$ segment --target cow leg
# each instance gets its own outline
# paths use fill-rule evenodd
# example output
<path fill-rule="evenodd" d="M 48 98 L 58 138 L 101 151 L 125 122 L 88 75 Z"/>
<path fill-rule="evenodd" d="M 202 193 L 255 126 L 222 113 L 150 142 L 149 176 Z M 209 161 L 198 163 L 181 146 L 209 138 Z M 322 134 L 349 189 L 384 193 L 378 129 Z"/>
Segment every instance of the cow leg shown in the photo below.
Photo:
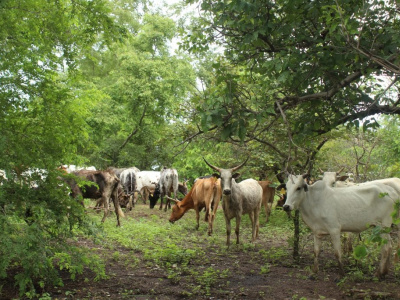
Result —
<path fill-rule="evenodd" d="M 321 247 L 321 238 L 314 234 L 314 264 L 312 269 L 314 273 L 318 273 L 319 269 L 318 260 Z"/>
<path fill-rule="evenodd" d="M 235 230 L 236 238 L 236 244 L 239 244 L 239 236 L 240 226 L 241 220 L 241 216 L 237 216 L 236 219 L 236 226 Z"/>
<path fill-rule="evenodd" d="M 268 222 L 272 209 L 272 202 L 268 202 L 267 207 L 266 218 L 266 222 Z"/>
<path fill-rule="evenodd" d="M 211 231 L 210 235 L 212 234 L 213 230 L 213 225 L 216 215 L 219 203 L 219 198 L 215 196 L 210 202 L 210 209 L 211 207 L 209 219 L 211 219 L 210 224 Z"/>
<path fill-rule="evenodd" d="M 117 226 L 120 226 L 120 217 L 124 217 L 124 214 L 122 210 L 119 202 L 118 191 L 118 185 L 116 185 L 113 192 L 112 199 L 114 206 L 115 211 L 117 219 Z"/>
<path fill-rule="evenodd" d="M 177 200 L 178 200 L 177 195 L 178 190 L 177 189 L 174 193 L 174 199 Z M 172 204 L 174 203 L 170 204 L 172 203 L 170 201 L 169 208 L 170 209 L 171 209 L 171 205 L 174 205 Z"/>
<path fill-rule="evenodd" d="M 333 246 L 335 255 L 337 259 L 339 266 L 339 271 L 340 275 L 344 275 L 344 271 L 342 262 L 341 243 L 341 239 L 340 232 L 331 232 L 330 234 L 332 241 Z"/>
<path fill-rule="evenodd" d="M 143 188 L 141 195 L 143 203 L 146 204 L 147 199 L 148 201 L 149 196 L 149 192 L 148 188 Z"/>
<path fill-rule="evenodd" d="M 205 221 L 208 221 L 208 235 L 210 236 L 212 235 L 213 227 L 212 229 L 213 221 L 213 215 L 211 201 L 209 201 L 207 206 L 206 204 L 206 210 Z"/>
<path fill-rule="evenodd" d="M 169 204 L 170 206 L 170 199 L 169 201 L 170 193 L 170 192 L 167 193 L 168 197 L 167 199 L 166 197 L 166 201 L 164 210 L 166 213 L 168 206 Z"/>
<path fill-rule="evenodd" d="M 255 213 L 254 217 L 255 223 L 255 238 L 256 240 L 259 236 L 259 216 L 260 210 L 258 209 L 256 209 L 254 215 Z"/>
<path fill-rule="evenodd" d="M 119 216 L 120 218 L 120 211 L 119 213 L 120 208 L 119 205 L 118 198 L 116 198 L 117 194 L 116 196 L 112 197 L 112 199 L 114 207 L 117 220 L 117 226 L 120 226 L 120 221 Z"/>
<path fill-rule="evenodd" d="M 101 222 L 104 222 L 108 214 L 109 210 L 109 198 L 105 196 L 102 196 L 102 200 L 101 200 L 103 204 L 104 208 L 104 214 L 102 219 Z"/>
<path fill-rule="evenodd" d="M 251 242 L 254 242 L 255 240 L 256 233 L 256 229 L 255 218 L 254 211 L 253 211 L 249 213 L 249 217 L 251 221 L 252 227 L 252 237 Z"/>
<path fill-rule="evenodd" d="M 376 275 L 378 278 L 382 278 L 388 273 L 390 264 L 390 259 L 392 247 L 391 243 L 391 239 L 389 234 L 382 234 L 382 238 L 387 240 L 387 243 L 381 246 L 381 258 L 378 270 L 377 269 Z"/>
<path fill-rule="evenodd" d="M 196 208 L 196 219 L 197 225 L 196 226 L 196 230 L 199 230 L 199 226 L 200 212 L 198 208 Z"/>
<path fill-rule="evenodd" d="M 138 198 L 139 192 L 134 192 L 133 197 L 133 202 L 132 206 L 134 206 L 135 203 L 136 205 Z"/>
<path fill-rule="evenodd" d="M 229 249 L 230 244 L 230 240 L 231 228 L 231 224 L 229 219 L 225 216 L 226 226 L 226 231 L 227 239 L 226 243 Z"/>
<path fill-rule="evenodd" d="M 165 193 L 161 192 L 160 199 L 160 205 L 159 210 L 162 210 L 163 206 L 163 202 L 164 194 Z"/>
<path fill-rule="evenodd" d="M 99 208 L 103 205 L 103 201 L 102 203 L 103 199 L 101 198 L 100 198 L 96 200 L 96 204 L 94 209 L 97 210 L 98 213 L 99 211 L 101 208 Z"/>
<path fill-rule="evenodd" d="M 126 209 L 130 211 L 133 209 L 135 201 L 134 197 L 131 193 L 131 195 L 129 195 L 129 201 L 127 205 Z"/>

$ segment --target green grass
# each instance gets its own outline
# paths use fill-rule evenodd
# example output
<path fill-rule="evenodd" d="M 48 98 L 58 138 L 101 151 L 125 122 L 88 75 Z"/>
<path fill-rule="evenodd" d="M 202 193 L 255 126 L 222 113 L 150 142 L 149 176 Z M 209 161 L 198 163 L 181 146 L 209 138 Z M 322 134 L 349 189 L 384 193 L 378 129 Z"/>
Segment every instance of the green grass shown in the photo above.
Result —
<path fill-rule="evenodd" d="M 137 205 L 132 212 L 128 212 L 121 222 L 122 226 L 118 228 L 115 224 L 115 215 L 109 216 L 103 226 L 104 230 L 101 245 L 110 250 L 110 258 L 116 261 L 122 259 L 128 266 L 135 267 L 139 262 L 162 267 L 166 273 L 169 280 L 176 282 L 180 281 L 182 274 L 189 273 L 200 281 L 206 284 L 199 289 L 209 293 L 211 287 L 226 271 L 222 269 L 218 270 L 205 269 L 201 272 L 195 272 L 187 266 L 192 264 L 205 266 L 225 257 L 234 257 L 241 253 L 247 253 L 254 259 L 260 258 L 262 262 L 258 270 L 253 271 L 262 274 L 267 274 L 273 265 L 278 264 L 292 266 L 293 262 L 290 243 L 293 238 L 293 223 L 283 211 L 273 209 L 267 225 L 265 221 L 265 217 L 263 209 L 260 215 L 260 229 L 259 240 L 254 244 L 250 243 L 251 237 L 251 222 L 247 215 L 243 216 L 240 229 L 240 246 L 235 245 L 235 219 L 231 220 L 232 227 L 231 240 L 232 246 L 228 249 L 226 245 L 226 228 L 222 209 L 218 210 L 214 226 L 214 232 L 212 236 L 207 235 L 208 224 L 204 220 L 204 212 L 200 212 L 200 229 L 195 231 L 195 212 L 191 210 L 185 214 L 182 218 L 173 224 L 168 221 L 171 212 L 159 211 L 157 207 L 151 211 L 146 205 Z M 378 256 L 377 250 L 371 248 L 372 254 L 365 259 L 356 261 L 351 255 L 345 259 L 349 277 L 359 277 L 361 272 L 372 276 L 371 263 L 375 263 Z M 313 242 L 312 236 L 305 224 L 301 223 L 300 255 L 312 256 Z M 320 259 L 320 268 L 335 268 L 337 263 L 333 256 L 332 260 Z M 323 244 L 323 250 L 333 252 L 329 237 Z M 118 249 L 120 247 L 129 250 L 135 255 L 122 254 Z M 100 223 L 101 214 L 92 214 Z M 398 267 L 395 272 L 399 273 Z M 196 292 L 192 290 L 188 293 Z"/>

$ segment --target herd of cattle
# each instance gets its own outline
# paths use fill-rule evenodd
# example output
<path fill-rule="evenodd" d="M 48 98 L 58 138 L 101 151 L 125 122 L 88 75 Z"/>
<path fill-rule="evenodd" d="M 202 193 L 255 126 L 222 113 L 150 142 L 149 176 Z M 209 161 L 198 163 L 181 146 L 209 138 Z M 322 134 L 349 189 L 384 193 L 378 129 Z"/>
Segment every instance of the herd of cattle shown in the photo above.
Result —
<path fill-rule="evenodd" d="M 141 171 L 135 167 L 127 168 L 109 168 L 103 171 L 98 171 L 92 168 L 78 170 L 69 166 L 61 167 L 65 172 L 75 175 L 66 177 L 73 197 L 97 199 L 96 207 L 104 209 L 103 223 L 109 211 L 110 200 L 113 202 L 117 218 L 117 225 L 120 226 L 120 217 L 124 216 L 121 206 L 131 211 L 137 201 L 139 194 L 145 204 L 148 199 L 152 209 L 160 198 L 160 211 L 163 207 L 164 197 L 166 201 L 164 211 L 171 207 L 171 202 L 174 202 L 169 220 L 173 223 L 181 218 L 190 208 L 196 211 L 196 229 L 199 229 L 199 215 L 201 210 L 205 208 L 205 219 L 208 223 L 208 235 L 212 234 L 215 217 L 221 198 L 226 225 L 226 244 L 230 246 L 231 221 L 234 217 L 236 221 L 236 243 L 239 244 L 239 232 L 242 215 L 249 214 L 252 226 L 252 243 L 258 238 L 260 209 L 264 206 L 267 223 L 270 215 L 276 189 L 272 187 L 270 181 L 257 181 L 253 179 L 247 179 L 237 183 L 236 179 L 241 175 L 235 172 L 246 164 L 247 160 L 236 167 L 226 169 L 214 166 L 204 159 L 205 163 L 217 173 L 212 175 L 197 178 L 188 192 L 186 181 L 180 183 L 176 169 L 164 168 L 160 171 Z M 384 228 L 397 227 L 397 248 L 400 249 L 400 223 L 392 221 L 400 196 L 400 178 L 391 178 L 373 181 L 360 184 L 338 181 L 337 172 L 325 172 L 322 179 L 313 183 L 308 182 L 306 175 L 299 176 L 289 175 L 286 184 L 281 185 L 285 188 L 283 208 L 287 213 L 298 208 L 304 221 L 314 234 L 314 262 L 313 271 L 318 273 L 318 259 L 321 247 L 321 238 L 328 234 L 331 238 L 335 255 L 338 261 L 340 273 L 344 273 L 343 269 L 340 237 L 342 232 L 359 233 L 374 225 Z M 382 277 L 388 273 L 391 253 L 391 236 L 383 229 L 382 237 L 388 241 L 381 247 L 381 259 L 376 275 Z M 178 191 L 184 196 L 182 200 L 178 200 Z M 5 173 L 0 170 L 0 177 L 5 178 Z M 399 217 L 398 210 L 395 217 Z"/>

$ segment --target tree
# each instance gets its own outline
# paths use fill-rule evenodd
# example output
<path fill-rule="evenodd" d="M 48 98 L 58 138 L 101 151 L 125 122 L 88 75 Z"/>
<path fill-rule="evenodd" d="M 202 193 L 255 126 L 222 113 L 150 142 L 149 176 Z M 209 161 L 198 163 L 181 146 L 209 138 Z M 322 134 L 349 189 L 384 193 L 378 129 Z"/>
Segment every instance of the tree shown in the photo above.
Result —
<path fill-rule="evenodd" d="M 394 1 L 324 1 L 314 2 L 294 0 L 286 1 L 188 1 L 187 3 L 198 3 L 201 9 L 201 17 L 194 23 L 183 46 L 193 52 L 202 51 L 213 43 L 221 46 L 233 72 L 226 72 L 226 63 L 215 63 L 215 70 L 218 82 L 225 82 L 225 89 L 219 94 L 224 96 L 224 104 L 216 104 L 213 109 L 215 119 L 224 120 L 223 124 L 211 123 L 210 128 L 214 125 L 222 127 L 227 136 L 233 135 L 228 128 L 240 128 L 239 139 L 257 140 L 268 145 L 270 136 L 261 134 L 272 130 L 287 131 L 289 166 L 298 164 L 295 151 L 314 152 L 324 140 L 319 137 L 339 125 L 351 122 L 355 124 L 366 117 L 378 114 L 399 114 L 398 86 L 399 64 L 398 55 L 400 40 L 397 34 L 399 27 L 397 6 Z M 238 70 L 246 76 L 247 85 L 238 84 Z M 295 142 L 297 138 L 308 143 L 306 149 Z M 375 122 L 363 122 L 366 127 L 374 126 Z M 251 130 L 253 124 L 257 124 L 258 131 Z M 384 74 L 389 80 L 382 79 Z"/>
<path fill-rule="evenodd" d="M 99 94 L 95 91 L 75 89 L 80 78 L 77 69 L 78 59 L 87 54 L 92 47 L 104 45 L 124 36 L 125 30 L 114 22 L 106 1 L 73 1 L 65 0 L 53 2 L 38 0 L 19 1 L 7 0 L 0 3 L 0 78 L 2 83 L 0 87 L 0 168 L 6 171 L 8 180 L 2 180 L 0 187 L 0 257 L 0 276 L 5 277 L 10 267 L 17 267 L 15 279 L 20 288 L 21 295 L 35 297 L 35 282 L 42 288 L 49 284 L 61 284 L 56 267 L 68 269 L 73 277 L 86 266 L 93 269 L 98 276 L 104 276 L 104 266 L 95 258 L 91 258 L 82 250 L 66 241 L 78 233 L 93 234 L 96 228 L 85 215 L 82 206 L 69 197 L 69 191 L 60 179 L 61 174 L 57 167 L 77 154 L 77 149 L 85 145 L 89 130 L 85 121 L 91 103 L 86 100 Z M 28 176 L 27 170 L 33 175 Z"/>
<path fill-rule="evenodd" d="M 168 46 L 176 33 L 175 22 L 171 19 L 157 14 L 145 13 L 142 17 L 137 15 L 133 11 L 127 28 L 133 28 L 124 43 L 114 43 L 108 50 L 94 49 L 91 56 L 81 61 L 82 70 L 87 81 L 88 89 L 94 86 L 106 96 L 92 109 L 92 115 L 87 121 L 93 131 L 91 142 L 97 149 L 90 154 L 91 161 L 97 166 L 106 167 L 111 165 L 126 166 L 135 166 L 141 169 L 157 168 L 163 165 L 171 166 L 174 162 L 173 138 L 177 127 L 188 118 L 185 114 L 185 106 L 195 82 L 195 74 L 191 65 L 189 57 L 182 54 L 171 54 Z"/>

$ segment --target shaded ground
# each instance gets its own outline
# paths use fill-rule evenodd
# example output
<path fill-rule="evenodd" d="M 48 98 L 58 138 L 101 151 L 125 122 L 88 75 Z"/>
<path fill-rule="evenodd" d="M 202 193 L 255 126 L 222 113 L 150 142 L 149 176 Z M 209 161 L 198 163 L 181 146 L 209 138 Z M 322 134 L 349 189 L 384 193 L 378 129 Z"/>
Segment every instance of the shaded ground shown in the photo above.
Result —
<path fill-rule="evenodd" d="M 312 243 L 308 243 L 306 247 L 311 249 L 301 252 L 305 254 L 298 264 L 294 263 L 287 241 L 274 237 L 261 236 L 255 246 L 235 245 L 228 251 L 221 251 L 220 246 L 210 246 L 207 242 L 207 237 L 204 231 L 204 245 L 212 263 L 193 260 L 184 268 L 173 264 L 167 267 L 151 264 L 142 259 L 142 253 L 135 253 L 131 250 L 118 246 L 120 257 L 136 256 L 137 265 L 127 264 L 125 260 L 113 258 L 109 250 L 103 249 L 87 240 L 80 240 L 82 246 L 95 248 L 96 252 L 107 258 L 107 272 L 109 279 L 93 282 L 94 275 L 88 271 L 78 276 L 76 281 L 72 281 L 67 273 L 63 274 L 64 287 L 52 289 L 48 292 L 52 299 L 220 299 L 400 299 L 400 279 L 395 277 L 393 269 L 385 280 L 381 281 L 349 271 L 352 275 L 341 279 L 337 274 L 337 265 L 330 249 L 325 246 L 321 259 L 321 272 L 316 276 L 311 276 L 310 268 L 312 261 L 311 251 Z M 0 299 L 18 299 L 18 293 L 9 280 L 2 280 L 0 284 L 2 288 Z M 149 213 L 147 206 L 136 207 L 134 212 L 128 214 L 127 218 L 147 217 Z M 169 214 L 154 209 L 151 213 L 167 220 Z M 189 270 L 199 270 L 198 276 L 194 276 Z"/>

